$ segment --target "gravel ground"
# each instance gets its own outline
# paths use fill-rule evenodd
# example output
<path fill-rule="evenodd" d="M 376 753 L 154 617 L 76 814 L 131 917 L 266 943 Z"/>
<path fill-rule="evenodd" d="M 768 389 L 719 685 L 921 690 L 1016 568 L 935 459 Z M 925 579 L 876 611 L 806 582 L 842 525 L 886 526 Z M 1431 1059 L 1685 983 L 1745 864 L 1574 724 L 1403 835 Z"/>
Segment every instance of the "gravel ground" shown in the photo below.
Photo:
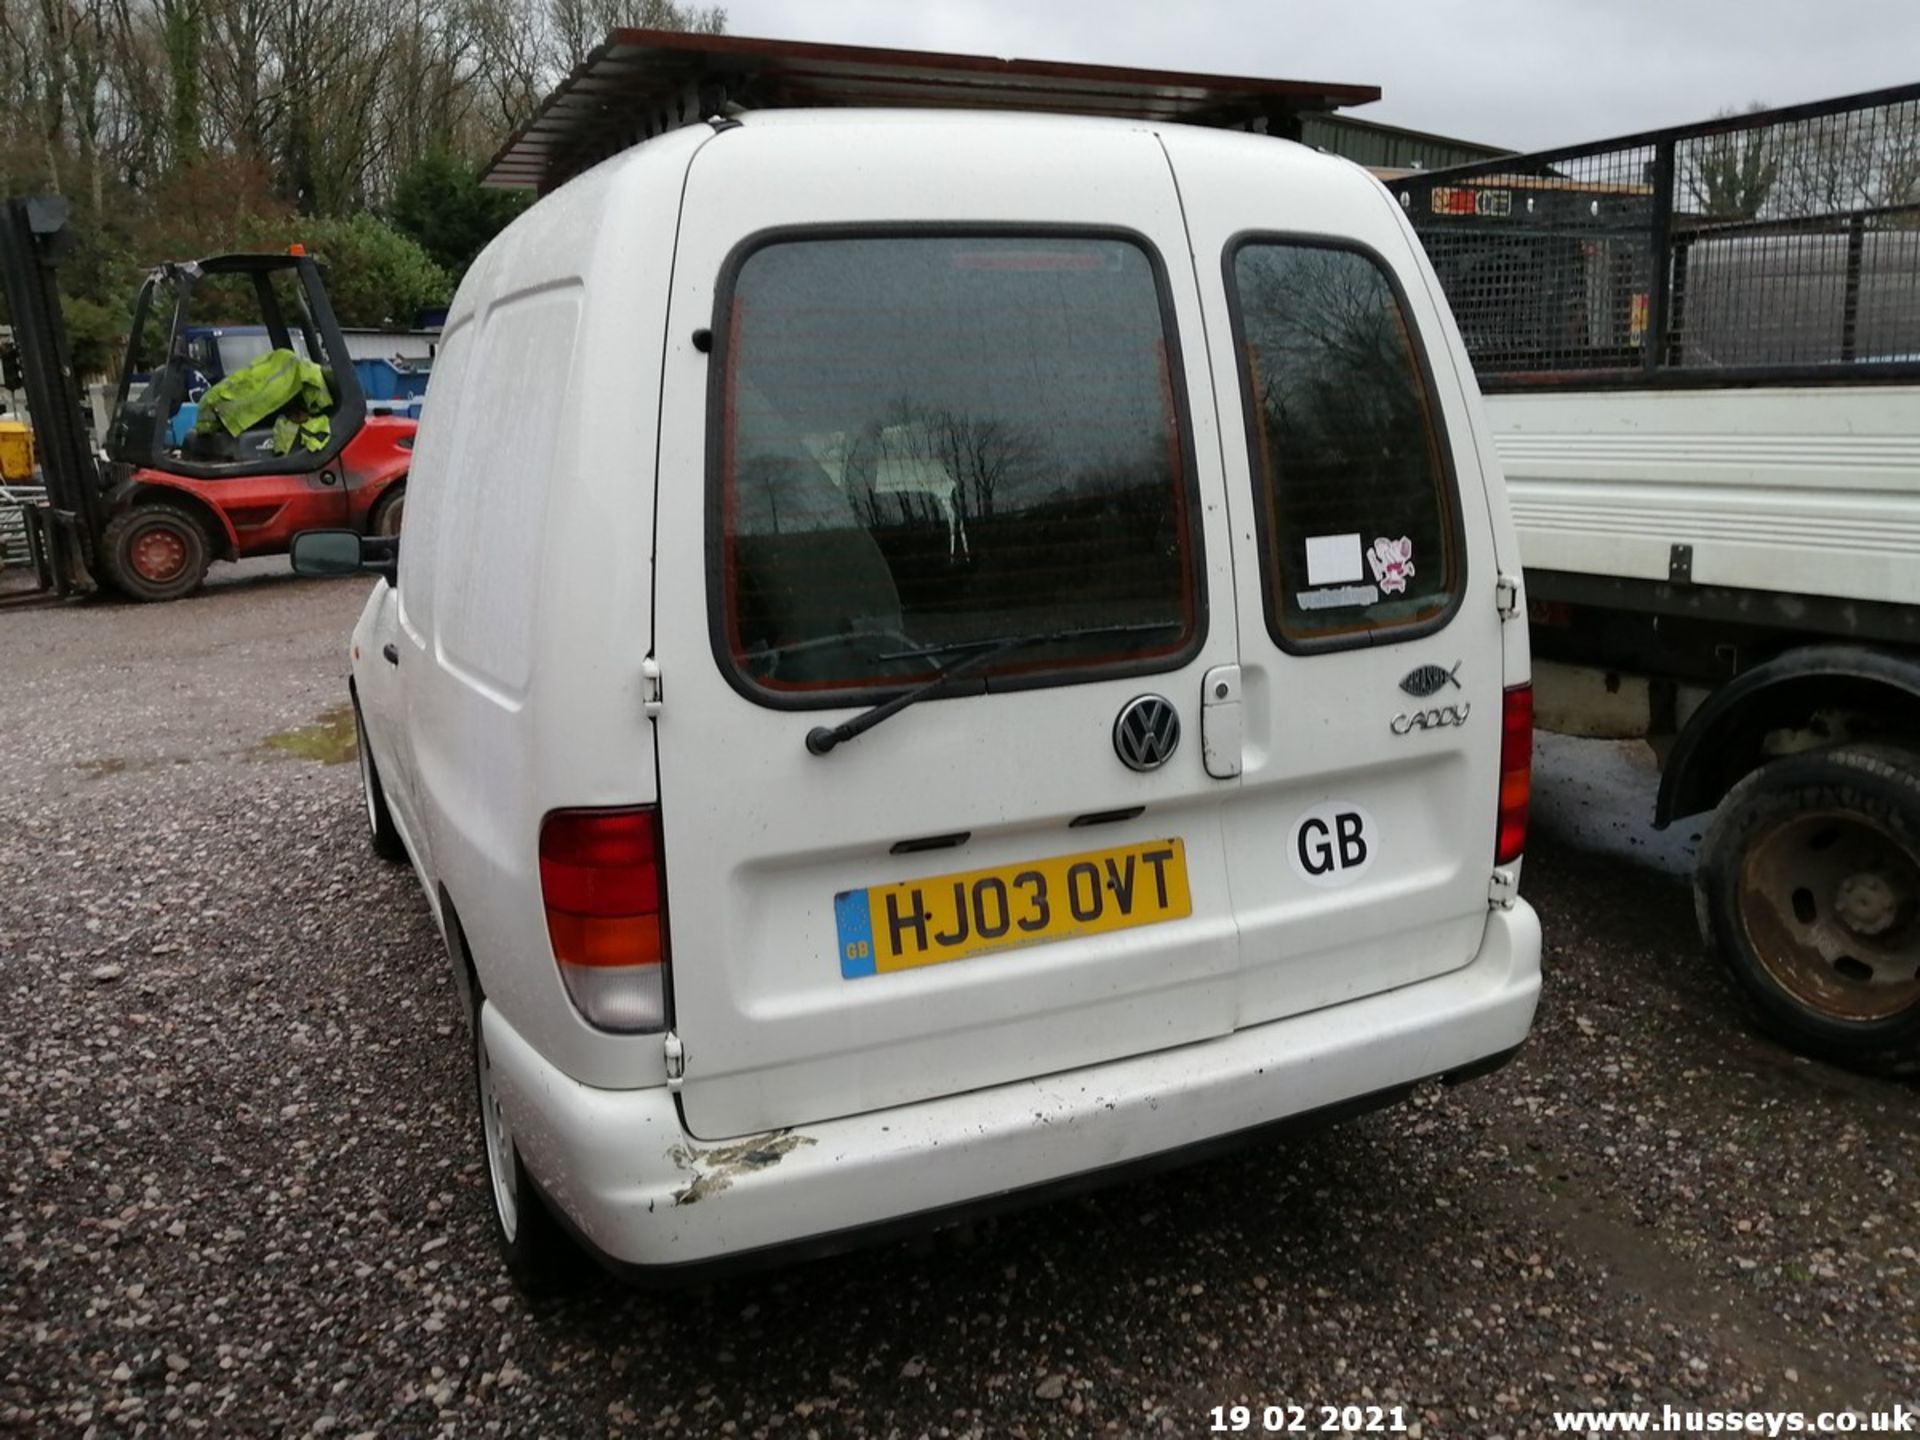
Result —
<path fill-rule="evenodd" d="M 1501 1075 L 1295 1142 L 928 1240 L 673 1296 L 644 1296 L 600 1282 L 575 1299 L 532 1304 L 511 1293 L 492 1254 L 454 995 L 414 881 L 367 856 L 352 769 L 326 741 L 344 693 L 340 649 L 364 587 L 295 581 L 256 565 L 187 603 L 0 612 L 0 1155 L 0 1428 L 26 1434 L 1014 1436 L 1206 1433 L 1214 1404 L 1401 1404 L 1424 1437 L 1550 1434 L 1556 1407 L 1821 1408 L 1920 1405 L 1920 1127 L 1914 1086 L 1865 1080 L 1788 1056 L 1734 1024 L 1735 999 L 1700 950 L 1672 847 L 1639 831 L 1653 776 L 1634 751 L 1590 744 L 1543 747 L 1540 818 L 1525 883 L 1548 928 L 1547 990 L 1533 1044 Z"/>

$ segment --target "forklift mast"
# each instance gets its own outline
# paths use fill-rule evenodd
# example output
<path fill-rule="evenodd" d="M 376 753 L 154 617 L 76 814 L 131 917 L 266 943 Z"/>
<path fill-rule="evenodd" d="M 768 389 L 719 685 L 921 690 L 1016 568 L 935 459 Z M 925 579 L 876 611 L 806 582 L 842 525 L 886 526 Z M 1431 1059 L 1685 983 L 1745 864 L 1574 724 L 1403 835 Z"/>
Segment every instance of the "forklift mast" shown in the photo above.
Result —
<path fill-rule="evenodd" d="M 46 490 L 46 503 L 26 507 L 27 536 L 42 586 L 61 595 L 89 587 L 94 542 L 104 521 L 107 476 L 91 442 L 58 290 L 57 266 L 73 243 L 67 227 L 68 201 L 55 195 L 7 199 L 0 214 L 0 268 Z"/>

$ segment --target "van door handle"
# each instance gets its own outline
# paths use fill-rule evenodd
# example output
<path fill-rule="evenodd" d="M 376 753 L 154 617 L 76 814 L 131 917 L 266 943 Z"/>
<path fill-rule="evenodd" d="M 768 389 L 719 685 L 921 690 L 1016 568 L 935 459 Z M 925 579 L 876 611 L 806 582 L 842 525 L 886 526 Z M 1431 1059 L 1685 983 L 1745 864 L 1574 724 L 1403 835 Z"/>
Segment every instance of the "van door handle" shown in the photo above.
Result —
<path fill-rule="evenodd" d="M 1244 726 L 1241 673 L 1238 664 L 1211 668 L 1204 677 L 1201 717 L 1204 768 L 1212 778 L 1229 779 L 1241 776 L 1243 769 Z"/>
<path fill-rule="evenodd" d="M 400 658 L 396 644 L 389 642 L 383 646 L 382 655 L 388 663 L 397 666 Z"/>

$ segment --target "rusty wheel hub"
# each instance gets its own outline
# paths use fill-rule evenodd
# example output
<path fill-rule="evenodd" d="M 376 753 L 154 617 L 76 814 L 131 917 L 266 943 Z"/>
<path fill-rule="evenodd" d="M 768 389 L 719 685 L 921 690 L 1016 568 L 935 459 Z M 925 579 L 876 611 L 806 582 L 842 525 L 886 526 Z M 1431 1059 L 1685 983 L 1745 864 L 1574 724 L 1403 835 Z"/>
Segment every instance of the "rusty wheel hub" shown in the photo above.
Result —
<path fill-rule="evenodd" d="M 138 532 L 129 543 L 129 558 L 135 571 L 146 580 L 155 583 L 165 583 L 177 578 L 188 564 L 188 548 L 186 542 L 171 530 L 161 526 L 151 526 Z"/>
<path fill-rule="evenodd" d="M 1841 1021 L 1869 1021 L 1896 1015 L 1920 1001 L 1920 856 L 1879 821 L 1858 812 L 1827 811 L 1792 816 L 1756 836 L 1748 848 L 1739 881 L 1740 910 L 1750 943 L 1770 976 L 1799 1002 Z"/>
<path fill-rule="evenodd" d="M 1887 876 L 1873 872 L 1857 872 L 1842 880 L 1836 895 L 1836 910 L 1842 923 L 1857 936 L 1881 936 L 1897 922 L 1902 902 Z"/>

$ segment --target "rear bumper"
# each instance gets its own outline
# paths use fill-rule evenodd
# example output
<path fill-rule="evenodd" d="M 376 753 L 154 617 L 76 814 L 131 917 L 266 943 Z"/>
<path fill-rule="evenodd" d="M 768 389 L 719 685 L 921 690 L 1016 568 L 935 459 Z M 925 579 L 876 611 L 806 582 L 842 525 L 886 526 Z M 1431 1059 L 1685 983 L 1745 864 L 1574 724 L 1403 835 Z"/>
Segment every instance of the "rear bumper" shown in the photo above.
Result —
<path fill-rule="evenodd" d="M 1393 1101 L 1421 1079 L 1477 1073 L 1516 1050 L 1528 1033 L 1539 994 L 1540 929 L 1534 911 L 1524 903 L 1491 913 L 1481 951 L 1468 966 L 1435 979 L 1187 1046 L 1042 1078 L 731 1142 L 707 1143 L 686 1136 L 668 1090 L 596 1091 L 563 1075 L 530 1047 L 490 1004 L 482 1012 L 494 1073 L 528 1169 L 577 1236 L 615 1270 L 635 1279 L 710 1278 L 711 1272 L 854 1245 L 1212 1153 L 1294 1124 L 1317 1122 Z"/>

